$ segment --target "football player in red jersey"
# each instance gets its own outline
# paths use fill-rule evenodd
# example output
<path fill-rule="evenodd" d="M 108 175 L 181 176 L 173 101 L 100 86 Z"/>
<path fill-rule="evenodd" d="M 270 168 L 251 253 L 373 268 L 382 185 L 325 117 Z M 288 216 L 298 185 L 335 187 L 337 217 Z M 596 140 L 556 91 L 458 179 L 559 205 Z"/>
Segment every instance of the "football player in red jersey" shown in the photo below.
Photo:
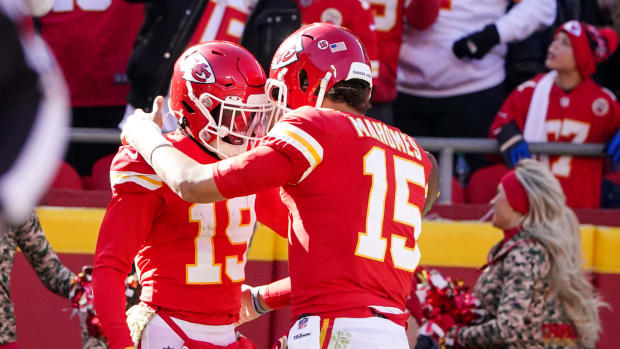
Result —
<path fill-rule="evenodd" d="M 317 23 L 301 28 L 284 41 L 274 56 L 266 92 L 296 109 L 284 115 L 257 147 L 245 153 L 214 164 L 200 164 L 173 147 L 158 132 L 157 121 L 162 115 L 135 113 L 123 132 L 124 137 L 152 162 L 157 174 L 187 201 L 211 202 L 279 187 L 284 202 L 289 210 L 289 278 L 254 290 L 247 308 L 259 311 L 291 304 L 294 323 L 288 335 L 288 348 L 326 348 L 346 342 L 348 348 L 408 348 L 404 325 L 409 315 L 405 304 L 411 288 L 413 273 L 421 255 L 416 240 L 420 234 L 422 213 L 429 209 L 437 195 L 438 173 L 434 160 L 418 146 L 414 139 L 399 130 L 362 115 L 368 107 L 372 80 L 369 59 L 358 39 L 349 30 L 329 24 Z"/>
<path fill-rule="evenodd" d="M 182 200 L 160 179 L 151 166 L 131 145 L 121 146 L 111 166 L 112 198 L 101 226 L 95 255 L 94 276 L 95 305 L 111 349 L 132 347 L 139 344 L 142 349 L 194 347 L 190 340 L 212 343 L 220 348 L 236 348 L 247 339 L 237 339 L 233 324 L 238 318 L 248 243 L 253 232 L 257 217 L 271 217 L 254 209 L 255 202 L 268 198 L 267 194 L 250 194 L 206 204 L 196 204 Z M 176 149 L 201 164 L 214 163 L 218 159 L 241 153 L 254 146 L 271 125 L 275 110 L 264 93 L 265 73 L 250 52 L 234 43 L 215 41 L 190 47 L 176 62 L 171 83 L 170 106 L 179 122 L 179 130 L 162 136 Z M 123 281 L 134 259 L 142 287 L 141 304 L 129 310 L 126 323 L 123 288 Z M 268 226 L 278 229 L 267 221 Z"/>
<path fill-rule="evenodd" d="M 618 41 L 617 34 L 610 28 L 598 29 L 584 22 L 570 21 L 559 27 L 549 48 L 546 63 L 551 72 L 543 74 L 521 84 L 507 98 L 492 124 L 489 136 L 498 140 L 501 154 L 507 166 L 514 167 L 520 158 L 530 156 L 526 142 L 558 142 L 587 143 L 607 142 L 615 136 L 614 140 L 620 140 L 618 133 L 620 125 L 620 106 L 612 92 L 596 84 L 591 78 L 598 64 L 608 58 L 616 49 Z M 604 159 L 595 157 L 555 156 L 540 155 L 538 159 L 547 165 L 560 182 L 566 196 L 568 206 L 575 208 L 595 208 L 600 206 L 601 186 Z M 611 142 L 608 153 L 613 161 L 620 162 L 620 149 Z"/>

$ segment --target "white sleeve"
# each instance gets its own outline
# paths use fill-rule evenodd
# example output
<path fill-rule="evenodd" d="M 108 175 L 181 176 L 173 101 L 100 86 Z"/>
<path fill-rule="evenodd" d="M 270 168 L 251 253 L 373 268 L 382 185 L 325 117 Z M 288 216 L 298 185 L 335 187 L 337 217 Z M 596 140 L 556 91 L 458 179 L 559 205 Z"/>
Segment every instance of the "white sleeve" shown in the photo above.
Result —
<path fill-rule="evenodd" d="M 556 0 L 522 0 L 512 8 L 501 18 L 495 22 L 499 35 L 501 43 L 508 43 L 525 39 L 537 30 L 541 29 L 552 24 L 556 17 L 557 5 Z"/>

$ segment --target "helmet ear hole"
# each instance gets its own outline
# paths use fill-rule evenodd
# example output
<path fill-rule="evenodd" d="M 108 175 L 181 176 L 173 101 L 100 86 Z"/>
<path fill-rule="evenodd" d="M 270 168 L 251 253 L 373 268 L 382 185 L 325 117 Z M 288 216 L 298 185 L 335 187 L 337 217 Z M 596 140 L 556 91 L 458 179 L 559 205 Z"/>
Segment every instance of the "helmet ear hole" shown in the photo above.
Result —
<path fill-rule="evenodd" d="M 308 77 L 307 72 L 303 69 L 301 69 L 299 75 L 299 83 L 300 89 L 305 93 L 309 85 Z"/>
<path fill-rule="evenodd" d="M 193 108 L 191 108 L 191 107 L 187 102 L 183 100 L 181 102 L 185 110 L 190 114 L 196 113 L 195 112 Z"/>
<path fill-rule="evenodd" d="M 271 102 L 276 102 L 279 100 L 280 88 L 280 87 L 275 86 L 277 87 L 272 87 L 268 93 L 268 97 L 270 98 Z"/>

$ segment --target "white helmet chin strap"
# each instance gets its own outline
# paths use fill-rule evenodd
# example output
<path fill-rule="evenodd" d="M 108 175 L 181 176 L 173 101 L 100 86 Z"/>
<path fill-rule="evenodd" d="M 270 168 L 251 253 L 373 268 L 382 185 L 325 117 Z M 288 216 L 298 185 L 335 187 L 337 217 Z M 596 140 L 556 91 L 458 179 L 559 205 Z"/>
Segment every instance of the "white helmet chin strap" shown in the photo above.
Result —
<path fill-rule="evenodd" d="M 320 83 L 320 88 L 319 92 L 315 106 L 316 108 L 320 108 L 322 104 L 326 91 L 328 83 L 332 76 L 332 72 L 327 72 L 323 78 Z"/>

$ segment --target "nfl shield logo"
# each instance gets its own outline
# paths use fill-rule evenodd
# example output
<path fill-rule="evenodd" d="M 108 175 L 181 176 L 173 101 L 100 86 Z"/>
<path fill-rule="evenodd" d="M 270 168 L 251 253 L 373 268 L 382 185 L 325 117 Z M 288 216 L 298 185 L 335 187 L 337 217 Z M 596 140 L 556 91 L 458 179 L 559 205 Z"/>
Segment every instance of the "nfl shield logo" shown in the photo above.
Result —
<path fill-rule="evenodd" d="M 306 327 L 307 326 L 308 318 L 301 318 L 303 319 L 299 320 L 298 327 L 298 329 L 301 329 Z"/>

